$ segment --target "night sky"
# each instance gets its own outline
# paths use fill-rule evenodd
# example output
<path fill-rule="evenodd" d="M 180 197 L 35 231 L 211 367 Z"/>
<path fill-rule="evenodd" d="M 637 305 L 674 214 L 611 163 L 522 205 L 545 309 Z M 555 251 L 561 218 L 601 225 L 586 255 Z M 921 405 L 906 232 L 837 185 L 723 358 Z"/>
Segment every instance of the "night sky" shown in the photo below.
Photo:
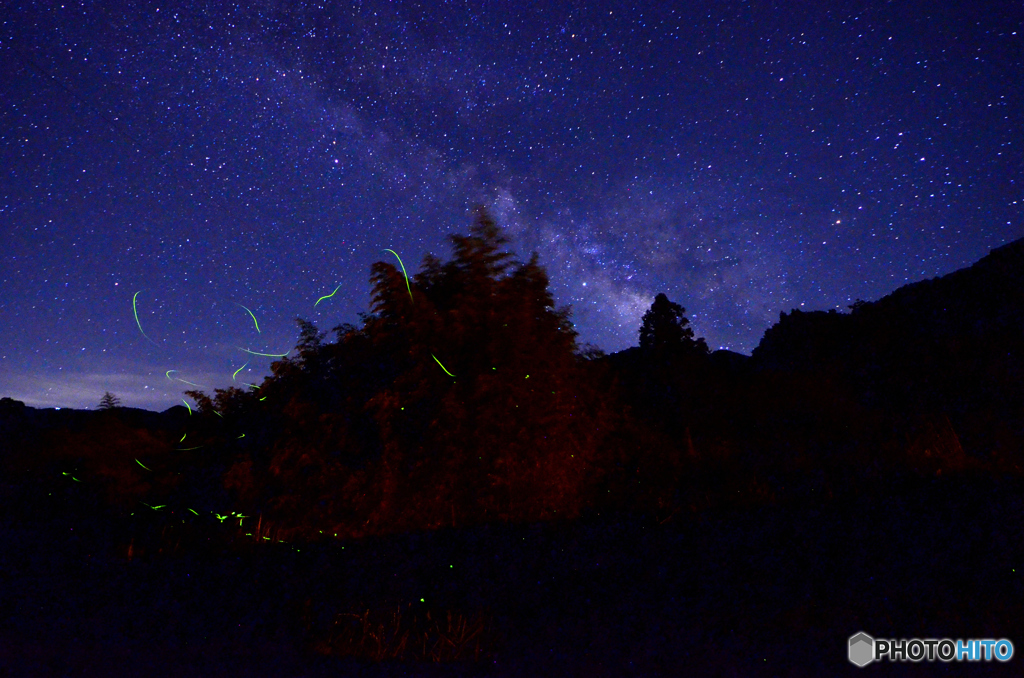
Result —
<path fill-rule="evenodd" d="M 960 269 L 1024 233 L 1024 11 L 1019 3 L 950 2 L 619 3 L 427 2 L 292 3 L 267 1 L 241 3 L 15 2 L 0 13 L 0 393 L 36 406 L 95 407 L 108 389 L 126 405 L 161 410 L 180 402 L 186 381 L 211 389 L 261 381 L 274 358 L 243 352 L 284 353 L 296 344 L 298 315 L 329 329 L 369 309 L 369 265 L 398 251 L 412 275 L 427 252 L 449 258 L 448 234 L 468 232 L 474 204 L 488 204 L 522 259 L 537 250 L 559 304 L 571 304 L 580 339 L 612 352 L 637 344 L 640 317 L 659 291 L 685 306 L 694 328 L 712 346 L 749 353 L 782 310 L 844 308 L 858 298 L 872 301 L 907 283 Z"/>

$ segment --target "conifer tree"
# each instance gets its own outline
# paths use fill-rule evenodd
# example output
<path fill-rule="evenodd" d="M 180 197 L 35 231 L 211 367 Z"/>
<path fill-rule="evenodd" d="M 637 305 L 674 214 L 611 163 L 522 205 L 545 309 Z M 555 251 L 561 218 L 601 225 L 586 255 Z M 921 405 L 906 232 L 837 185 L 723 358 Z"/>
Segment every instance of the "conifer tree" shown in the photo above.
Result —
<path fill-rule="evenodd" d="M 670 301 L 664 293 L 658 293 L 650 309 L 644 313 L 639 333 L 640 347 L 657 352 L 687 352 L 703 354 L 709 353 L 703 337 L 694 341 L 694 332 L 689 326 L 689 321 L 685 316 L 685 308 L 678 304 Z"/>
<path fill-rule="evenodd" d="M 121 402 L 117 396 L 111 392 L 107 391 L 102 397 L 99 404 L 99 410 L 109 410 L 117 408 L 121 406 Z"/>

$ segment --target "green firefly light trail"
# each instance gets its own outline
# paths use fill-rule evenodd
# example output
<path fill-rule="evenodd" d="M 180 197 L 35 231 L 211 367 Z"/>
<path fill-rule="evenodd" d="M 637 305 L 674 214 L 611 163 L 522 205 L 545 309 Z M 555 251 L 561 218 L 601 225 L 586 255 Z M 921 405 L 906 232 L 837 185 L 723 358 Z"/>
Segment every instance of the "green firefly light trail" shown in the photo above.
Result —
<path fill-rule="evenodd" d="M 244 369 L 248 364 L 248 362 L 245 363 L 245 364 L 233 373 L 232 379 L 235 380 L 236 377 L 238 373 Z"/>
<path fill-rule="evenodd" d="M 254 315 L 251 310 L 244 306 L 233 301 L 238 306 L 245 310 L 252 318 L 258 333 L 262 333 L 259 328 L 258 323 Z"/>
<path fill-rule="evenodd" d="M 403 272 L 407 286 L 407 288 L 411 301 L 414 299 L 412 294 L 408 276 L 405 268 L 403 263 L 401 259 L 397 253 L 390 249 L 383 250 L 392 253 L 398 260 Z"/>
<path fill-rule="evenodd" d="M 444 372 L 450 376 L 454 378 L 456 376 L 455 375 L 449 372 L 439 360 L 437 357 L 432 354 L 431 354 L 434 359 Z"/>
<path fill-rule="evenodd" d="M 136 462 L 139 466 L 148 471 L 151 471 L 151 469 L 150 469 L 144 465 L 137 459 L 135 459 Z"/>
<path fill-rule="evenodd" d="M 234 347 L 239 350 L 252 355 L 267 357 L 286 357 L 290 351 L 283 354 L 272 354 L 256 352 L 246 349 L 239 347 Z"/>
<path fill-rule="evenodd" d="M 141 334 L 149 341 L 155 345 L 158 345 L 154 341 L 147 336 L 143 330 L 140 323 L 137 311 L 137 296 L 141 293 L 142 289 L 133 295 L 133 312 L 139 329 Z"/>
<path fill-rule="evenodd" d="M 178 372 L 179 370 L 172 369 L 165 372 L 165 376 L 170 380 L 175 381 L 179 381 L 186 384 L 194 386 L 198 388 L 206 388 L 208 387 L 198 384 L 179 378 L 175 377 L 171 377 L 171 372 Z"/>
<path fill-rule="evenodd" d="M 314 305 L 315 308 L 321 301 L 333 297 L 336 292 L 340 289 L 341 285 L 339 284 L 337 288 L 330 294 L 322 297 L 318 299 Z"/>

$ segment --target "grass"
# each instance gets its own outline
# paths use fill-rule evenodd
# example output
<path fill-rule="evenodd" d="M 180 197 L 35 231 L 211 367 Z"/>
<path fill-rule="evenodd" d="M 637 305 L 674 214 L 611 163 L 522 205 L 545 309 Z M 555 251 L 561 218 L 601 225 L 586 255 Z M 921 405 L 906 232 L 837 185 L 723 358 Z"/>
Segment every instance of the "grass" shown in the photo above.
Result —
<path fill-rule="evenodd" d="M 450 610 L 435 616 L 430 610 L 420 614 L 413 613 L 413 604 L 386 609 L 367 609 L 360 613 L 341 613 L 336 616 L 330 629 L 313 645 L 316 652 L 325 655 L 352 657 L 372 662 L 393 661 L 411 661 L 440 663 L 485 660 L 494 655 L 496 638 L 486 617 L 479 613 L 470 615 Z"/>

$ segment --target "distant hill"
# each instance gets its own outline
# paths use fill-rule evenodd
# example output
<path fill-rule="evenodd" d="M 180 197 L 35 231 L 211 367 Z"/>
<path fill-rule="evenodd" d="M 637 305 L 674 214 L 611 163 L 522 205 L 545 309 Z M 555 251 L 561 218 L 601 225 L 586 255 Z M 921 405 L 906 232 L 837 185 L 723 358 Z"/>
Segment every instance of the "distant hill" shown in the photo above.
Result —
<path fill-rule="evenodd" d="M 781 314 L 780 321 L 768 329 L 753 354 L 754 369 L 814 373 L 843 381 L 854 387 L 865 404 L 906 413 L 939 412 L 957 422 L 959 429 L 976 439 L 997 436 L 1000 428 L 1019 429 L 1024 411 L 1024 238 L 995 249 L 970 267 L 939 277 L 907 285 L 875 302 L 858 302 L 850 313 L 793 311 Z"/>
<path fill-rule="evenodd" d="M 23 470 L 53 456 L 58 449 L 71 456 L 87 454 L 93 445 L 99 450 L 111 450 L 123 443 L 126 434 L 133 431 L 136 437 L 143 432 L 158 434 L 168 431 L 181 429 L 189 416 L 187 409 L 181 406 L 174 406 L 160 413 L 136 408 L 120 407 L 107 410 L 81 410 L 66 408 L 35 408 L 8 397 L 0 398 L 0 464 L 11 463 Z"/>
<path fill-rule="evenodd" d="M 185 407 L 177 405 L 160 412 L 128 407 L 118 407 L 107 410 L 84 410 L 68 408 L 34 408 L 20 401 L 4 396 L 0 401 L 0 432 L 8 432 L 22 428 L 47 430 L 58 429 L 78 429 L 98 419 L 113 417 L 126 424 L 141 428 L 159 428 L 178 424 L 189 414 Z"/>

